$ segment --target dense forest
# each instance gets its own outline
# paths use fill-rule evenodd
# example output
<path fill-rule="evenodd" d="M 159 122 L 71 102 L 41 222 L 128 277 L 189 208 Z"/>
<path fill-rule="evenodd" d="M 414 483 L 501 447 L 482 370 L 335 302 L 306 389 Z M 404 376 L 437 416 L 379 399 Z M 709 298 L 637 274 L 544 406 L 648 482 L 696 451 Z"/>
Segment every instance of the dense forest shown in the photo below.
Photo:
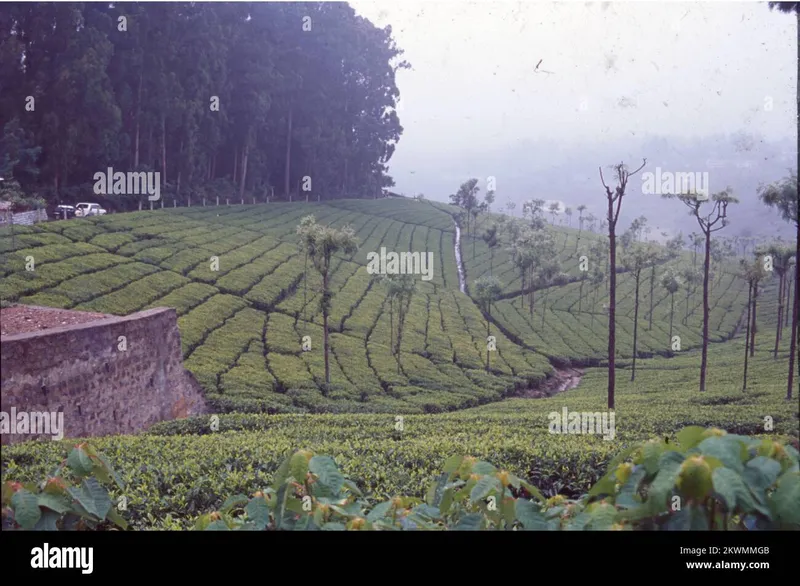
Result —
<path fill-rule="evenodd" d="M 328 199 L 339 197 L 369 197 L 394 184 L 386 169 L 402 130 L 395 108 L 399 93 L 394 80 L 397 69 L 409 67 L 393 41 L 391 28 L 379 29 L 344 3 L 6 3 L 0 11 L 0 131 L 0 171 L 4 199 L 52 204 L 92 199 L 111 209 L 133 209 L 141 196 L 94 196 L 93 174 L 107 171 L 160 171 L 161 195 L 167 204 L 216 195 L 251 198 L 287 198 L 293 193 Z"/>

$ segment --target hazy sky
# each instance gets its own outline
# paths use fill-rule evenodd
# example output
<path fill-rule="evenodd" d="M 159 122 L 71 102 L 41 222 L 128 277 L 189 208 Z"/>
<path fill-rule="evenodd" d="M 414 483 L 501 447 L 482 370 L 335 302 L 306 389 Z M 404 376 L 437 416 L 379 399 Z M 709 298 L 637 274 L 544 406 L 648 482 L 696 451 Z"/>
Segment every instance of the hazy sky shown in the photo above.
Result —
<path fill-rule="evenodd" d="M 391 25 L 395 39 L 414 69 L 399 71 L 397 82 L 402 96 L 400 116 L 404 131 L 389 168 L 399 191 L 418 189 L 411 170 L 434 157 L 486 150 L 497 151 L 522 141 L 539 139 L 563 141 L 564 146 L 650 134 L 687 137 L 736 132 L 771 140 L 796 137 L 797 27 L 795 17 L 769 10 L 766 3 L 746 2 L 487 2 L 351 1 L 356 11 L 379 26 Z"/>

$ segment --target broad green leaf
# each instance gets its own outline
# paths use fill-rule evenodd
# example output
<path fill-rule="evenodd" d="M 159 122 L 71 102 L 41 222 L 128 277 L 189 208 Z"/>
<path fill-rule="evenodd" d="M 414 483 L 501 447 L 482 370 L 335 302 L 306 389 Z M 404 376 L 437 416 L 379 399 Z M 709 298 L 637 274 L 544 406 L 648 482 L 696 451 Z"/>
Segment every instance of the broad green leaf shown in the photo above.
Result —
<path fill-rule="evenodd" d="M 589 523 L 592 519 L 592 516 L 584 511 L 580 513 L 573 518 L 569 520 L 568 524 L 565 526 L 565 530 L 576 531 L 580 531 L 585 530 Z"/>
<path fill-rule="evenodd" d="M 309 461 L 305 454 L 299 451 L 290 458 L 289 475 L 294 478 L 295 481 L 299 483 L 304 483 L 306 479 L 306 476 L 309 470 Z"/>
<path fill-rule="evenodd" d="M 531 501 L 526 499 L 517 499 L 515 505 L 515 512 L 517 520 L 521 523 L 524 530 L 546 530 L 546 522 L 544 517 L 539 510 L 539 506 Z"/>
<path fill-rule="evenodd" d="M 667 499 L 673 491 L 680 469 L 683 458 L 682 454 L 675 452 L 667 452 L 660 457 L 659 466 L 659 470 L 648 490 L 647 501 L 653 513 L 663 511 L 667 505 Z"/>
<path fill-rule="evenodd" d="M 687 451 L 701 442 L 704 438 L 702 437 L 706 430 L 705 428 L 698 426 L 688 426 L 679 431 L 675 436 L 683 451 Z"/>
<path fill-rule="evenodd" d="M 483 523 L 483 515 L 479 513 L 472 513 L 464 516 L 459 520 L 453 529 L 460 531 L 472 531 L 481 530 Z"/>
<path fill-rule="evenodd" d="M 479 461 L 473 465 L 472 470 L 473 474 L 484 475 L 494 475 L 497 471 L 496 467 L 489 463 L 484 461 Z"/>
<path fill-rule="evenodd" d="M 205 530 L 210 531 L 229 531 L 230 529 L 226 523 L 221 519 L 217 519 L 210 523 L 206 526 Z"/>
<path fill-rule="evenodd" d="M 38 495 L 38 505 L 41 507 L 45 507 L 57 513 L 62 514 L 70 510 L 70 501 L 63 496 L 44 492 Z"/>
<path fill-rule="evenodd" d="M 72 449 L 67 459 L 67 466 L 79 477 L 87 476 L 93 472 L 94 468 L 94 464 L 87 453 L 81 448 L 75 448 Z"/>
<path fill-rule="evenodd" d="M 57 522 L 60 517 L 59 513 L 52 510 L 47 510 L 42 512 L 41 518 L 32 529 L 36 531 L 58 531 Z"/>
<path fill-rule="evenodd" d="M 101 520 L 105 519 L 108 512 L 112 505 L 112 503 L 107 491 L 95 478 L 89 477 L 84 480 L 80 488 L 70 488 L 69 493 L 87 512 Z"/>
<path fill-rule="evenodd" d="M 449 479 L 450 474 L 443 473 L 434 481 L 430 485 L 426 497 L 426 502 L 432 506 L 439 506 Z"/>
<path fill-rule="evenodd" d="M 14 517 L 17 523 L 24 529 L 32 529 L 41 517 L 41 511 L 39 507 L 37 495 L 25 489 L 20 489 L 11 497 L 11 505 L 14 511 Z"/>
<path fill-rule="evenodd" d="M 499 489 L 499 482 L 496 478 L 489 476 L 482 476 L 477 482 L 470 492 L 470 500 L 476 503 L 482 500 L 494 489 Z"/>
<path fill-rule="evenodd" d="M 665 525 L 666 530 L 689 531 L 705 531 L 709 530 L 709 524 L 707 515 L 704 508 L 694 505 L 688 505 L 680 510 L 672 513 L 669 520 Z"/>
<path fill-rule="evenodd" d="M 246 505 L 249 499 L 246 495 L 240 494 L 229 496 L 220 508 L 219 511 L 224 513 L 228 513 L 234 509 Z"/>
<path fill-rule="evenodd" d="M 313 485 L 316 497 L 317 491 L 319 491 L 320 496 L 337 496 L 341 491 L 345 481 L 344 477 L 339 470 L 333 458 L 326 456 L 313 456 L 309 463 L 309 470 L 319 478 Z"/>
<path fill-rule="evenodd" d="M 282 462 L 278 469 L 275 473 L 273 477 L 273 481 L 272 488 L 277 491 L 284 485 L 289 475 L 291 456 L 289 456 Z"/>
<path fill-rule="evenodd" d="M 325 524 L 321 528 L 322 530 L 331 531 L 346 531 L 346 525 L 342 523 L 336 522 L 330 522 Z"/>
<path fill-rule="evenodd" d="M 615 508 L 611 505 L 599 505 L 590 513 L 591 519 L 590 526 L 591 530 L 597 530 L 604 531 L 609 530 L 616 520 L 617 512 Z"/>
<path fill-rule="evenodd" d="M 742 452 L 743 446 L 739 441 L 729 436 L 714 437 L 712 436 L 702 441 L 697 447 L 702 454 L 716 458 L 722 462 L 725 466 L 734 470 L 740 474 L 743 470 L 743 456 Z"/>
<path fill-rule="evenodd" d="M 773 512 L 773 516 L 782 528 L 796 530 L 800 529 L 800 473 L 796 472 L 785 472 L 778 480 L 776 489 L 771 495 L 769 500 L 771 508 Z"/>
<path fill-rule="evenodd" d="M 270 512 L 268 507 L 264 498 L 257 497 L 250 500 L 245 507 L 245 512 L 248 519 L 252 521 L 257 530 L 264 530 L 270 522 Z"/>
<path fill-rule="evenodd" d="M 620 507 L 631 508 L 639 506 L 642 503 L 638 496 L 638 489 L 641 482 L 645 477 L 647 473 L 643 466 L 637 466 L 620 490 L 619 494 L 615 497 L 615 504 Z"/>
<path fill-rule="evenodd" d="M 375 506 L 366 517 L 368 521 L 373 522 L 377 521 L 382 518 L 388 513 L 392 506 L 391 501 L 385 501 Z"/>
<path fill-rule="evenodd" d="M 443 469 L 443 473 L 447 474 L 449 478 L 453 474 L 457 472 L 461 466 L 465 456 L 460 456 L 456 455 L 448 458 L 445 462 Z"/>
<path fill-rule="evenodd" d="M 745 481 L 753 492 L 760 491 L 765 491 L 775 483 L 781 471 L 781 467 L 780 463 L 773 459 L 762 456 L 757 456 L 746 463 L 742 476 Z"/>
<path fill-rule="evenodd" d="M 662 442 L 647 442 L 643 445 L 642 454 L 642 463 L 648 475 L 654 475 L 658 471 L 660 460 L 663 454 L 670 453 L 678 454 L 680 453 L 668 449 L 666 445 Z"/>
<path fill-rule="evenodd" d="M 728 511 L 733 511 L 737 508 L 744 512 L 749 512 L 753 510 L 756 505 L 744 481 L 738 473 L 729 468 L 720 467 L 714 470 L 712 474 L 712 480 L 714 489 L 724 501 Z"/>
<path fill-rule="evenodd" d="M 443 494 L 441 501 L 439 504 L 439 508 L 443 515 L 447 515 L 449 512 L 454 500 L 453 500 L 455 489 L 451 487 L 446 489 Z"/>

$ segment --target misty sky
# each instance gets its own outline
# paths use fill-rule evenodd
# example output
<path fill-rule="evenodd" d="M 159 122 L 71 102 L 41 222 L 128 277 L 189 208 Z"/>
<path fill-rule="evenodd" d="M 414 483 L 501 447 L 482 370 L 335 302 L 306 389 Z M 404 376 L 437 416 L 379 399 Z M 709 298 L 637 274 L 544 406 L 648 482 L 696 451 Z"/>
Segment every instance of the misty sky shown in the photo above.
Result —
<path fill-rule="evenodd" d="M 556 140 L 569 150 L 570 145 L 648 135 L 691 137 L 719 134 L 740 135 L 741 142 L 797 138 L 796 74 L 797 68 L 797 30 L 795 17 L 769 10 L 766 3 L 699 2 L 444 2 L 407 0 L 402 2 L 351 1 L 356 11 L 379 26 L 392 25 L 394 37 L 413 69 L 399 71 L 397 81 L 402 96 L 400 116 L 404 131 L 389 168 L 399 192 L 426 191 L 414 167 L 429 167 L 437 157 L 455 158 L 461 153 L 497 152 L 526 140 Z"/>

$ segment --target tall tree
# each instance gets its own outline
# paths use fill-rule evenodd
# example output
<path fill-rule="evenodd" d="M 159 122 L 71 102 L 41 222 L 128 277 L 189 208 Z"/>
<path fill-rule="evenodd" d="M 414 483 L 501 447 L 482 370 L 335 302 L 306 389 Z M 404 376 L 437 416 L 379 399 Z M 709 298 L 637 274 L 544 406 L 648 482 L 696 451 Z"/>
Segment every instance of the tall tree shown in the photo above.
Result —
<path fill-rule="evenodd" d="M 493 273 L 493 261 L 495 248 L 499 247 L 498 230 L 497 224 L 492 224 L 486 228 L 482 237 L 486 245 L 490 250 L 490 277 Z"/>
<path fill-rule="evenodd" d="M 798 294 L 800 287 L 800 215 L 798 211 L 798 181 L 796 171 L 790 173 L 789 177 L 768 185 L 759 187 L 759 199 L 769 207 L 777 209 L 785 221 L 794 223 L 796 228 L 794 286 L 794 293 L 790 341 L 789 369 L 787 391 L 787 400 L 792 399 L 796 354 L 798 350 L 798 314 L 800 314 L 800 298 Z M 793 4 L 796 14 L 798 3 L 782 3 L 783 5 Z M 800 364 L 800 358 L 797 358 L 798 364 Z M 783 7 L 778 7 L 783 11 Z"/>
<path fill-rule="evenodd" d="M 309 220 L 301 221 L 296 230 L 303 248 L 307 251 L 312 263 L 321 276 L 322 284 L 320 306 L 323 316 L 323 341 L 326 385 L 330 385 L 329 348 L 329 335 L 328 320 L 332 296 L 329 283 L 331 263 L 334 254 L 338 252 L 348 255 L 354 254 L 358 249 L 358 240 L 353 229 L 348 226 L 339 229 L 319 224 L 312 214 Z"/>
<path fill-rule="evenodd" d="M 487 336 L 486 370 L 488 373 L 490 366 L 490 350 L 488 338 L 491 336 L 490 326 L 491 312 L 492 305 L 498 298 L 502 290 L 502 286 L 500 282 L 496 277 L 490 276 L 482 276 L 474 282 L 474 289 L 476 298 L 480 306 L 486 314 Z"/>
<path fill-rule="evenodd" d="M 669 337 L 670 346 L 672 342 L 674 310 L 674 294 L 679 290 L 681 285 L 680 276 L 674 268 L 669 268 L 663 275 L 661 279 L 661 285 L 670 295 L 670 314 Z"/>
<path fill-rule="evenodd" d="M 629 178 L 643 169 L 646 164 L 646 159 L 643 159 L 642 165 L 631 173 L 622 162 L 612 166 L 616 179 L 616 185 L 614 189 L 607 185 L 603 176 L 602 168 L 599 168 L 601 183 L 604 189 L 607 202 L 607 216 L 609 240 L 609 310 L 608 375 L 607 403 L 609 409 L 614 409 L 616 342 L 616 256 L 617 252 L 616 233 L 616 228 L 622 203 L 628 184 Z"/>
<path fill-rule="evenodd" d="M 635 283 L 634 304 L 632 361 L 631 376 L 631 381 L 635 381 L 636 366 L 639 304 L 639 296 L 641 276 L 642 271 L 648 267 L 654 267 L 660 258 L 659 250 L 653 245 L 635 240 L 638 226 L 633 226 L 621 237 L 622 251 L 621 259 L 624 267 L 631 273 Z"/>
<path fill-rule="evenodd" d="M 762 260 L 758 258 L 749 263 L 744 260 L 740 260 L 740 275 L 748 284 L 747 323 L 745 338 L 745 350 L 742 391 L 745 391 L 747 384 L 748 361 L 749 356 L 753 356 L 752 347 L 754 341 L 751 337 L 752 320 L 754 313 L 754 294 L 758 287 L 760 281 L 766 277 L 766 272 Z"/>
<path fill-rule="evenodd" d="M 773 354 L 773 358 L 777 359 L 780 340 L 781 340 L 785 299 L 785 285 L 791 264 L 791 261 L 795 253 L 794 247 L 790 247 L 778 242 L 774 242 L 764 249 L 764 253 L 769 257 L 769 264 L 778 278 L 778 303 L 775 342 Z"/>
<path fill-rule="evenodd" d="M 676 198 L 689 208 L 690 214 L 696 219 L 704 237 L 705 249 L 703 272 L 703 340 L 700 379 L 700 392 L 706 391 L 706 377 L 709 330 L 709 284 L 711 235 L 728 225 L 727 208 L 729 204 L 738 202 L 729 188 L 713 195 L 709 201 L 709 196 L 693 192 L 672 194 L 666 194 L 661 196 L 670 199 Z M 707 213 L 701 213 L 701 207 L 707 203 L 711 203 L 711 210 Z"/>

